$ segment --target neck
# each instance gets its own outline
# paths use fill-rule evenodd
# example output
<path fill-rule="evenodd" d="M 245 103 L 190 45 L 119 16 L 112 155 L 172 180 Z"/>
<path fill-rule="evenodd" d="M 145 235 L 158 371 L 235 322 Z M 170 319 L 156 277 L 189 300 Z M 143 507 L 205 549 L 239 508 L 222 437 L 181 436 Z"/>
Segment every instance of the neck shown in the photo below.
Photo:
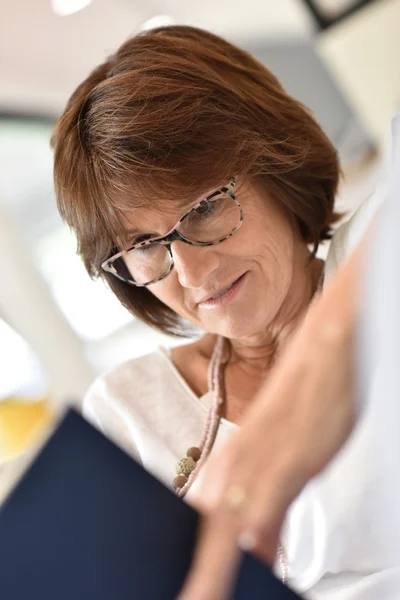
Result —
<path fill-rule="evenodd" d="M 294 278 L 286 299 L 275 318 L 263 332 L 244 338 L 230 339 L 231 351 L 230 364 L 238 366 L 252 376 L 256 376 L 268 371 L 272 366 L 303 321 L 312 299 L 318 288 L 323 268 L 323 261 L 314 258 L 306 268 L 306 273 L 303 272 L 301 277 Z"/>

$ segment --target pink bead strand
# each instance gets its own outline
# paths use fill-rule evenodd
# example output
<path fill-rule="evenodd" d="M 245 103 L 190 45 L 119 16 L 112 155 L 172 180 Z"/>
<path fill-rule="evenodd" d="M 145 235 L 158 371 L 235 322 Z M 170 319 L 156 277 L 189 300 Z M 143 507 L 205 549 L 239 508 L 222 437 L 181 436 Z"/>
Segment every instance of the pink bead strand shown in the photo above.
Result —
<path fill-rule="evenodd" d="M 212 448 L 216 435 L 219 424 L 219 406 L 221 402 L 220 395 L 220 374 L 223 346 L 223 338 L 218 336 L 209 365 L 208 372 L 208 390 L 213 393 L 214 397 L 212 405 L 208 413 L 199 446 L 201 453 L 200 457 L 195 467 L 184 486 L 176 491 L 177 497 L 183 497 L 188 491 L 209 454 Z M 281 572 L 281 580 L 285 585 L 288 580 L 288 563 L 285 551 L 283 545 L 279 542 L 277 552 L 277 556 Z"/>
<path fill-rule="evenodd" d="M 194 469 L 190 474 L 186 483 L 182 487 L 177 489 L 176 493 L 178 497 L 182 497 L 187 493 L 203 464 L 210 450 L 216 431 L 216 423 L 220 420 L 215 418 L 218 413 L 219 399 L 219 375 L 223 344 L 223 338 L 218 336 L 208 370 L 208 377 L 209 391 L 213 391 L 215 397 L 211 408 L 208 413 L 199 446 L 201 451 L 201 455 Z"/>
<path fill-rule="evenodd" d="M 281 579 L 282 583 L 287 584 L 288 580 L 288 562 L 285 550 L 281 542 L 279 542 L 277 551 L 277 555 L 280 567 L 281 573 Z"/>
<path fill-rule="evenodd" d="M 179 497 L 183 497 L 190 487 L 192 483 L 196 477 L 199 471 L 202 467 L 208 456 L 213 444 L 219 423 L 218 410 L 219 404 L 219 400 L 217 397 L 214 401 L 213 406 L 209 413 L 211 417 L 211 422 L 210 422 L 203 450 L 199 459 L 196 464 L 195 468 L 189 476 L 187 482 L 180 490 L 177 494 Z"/>

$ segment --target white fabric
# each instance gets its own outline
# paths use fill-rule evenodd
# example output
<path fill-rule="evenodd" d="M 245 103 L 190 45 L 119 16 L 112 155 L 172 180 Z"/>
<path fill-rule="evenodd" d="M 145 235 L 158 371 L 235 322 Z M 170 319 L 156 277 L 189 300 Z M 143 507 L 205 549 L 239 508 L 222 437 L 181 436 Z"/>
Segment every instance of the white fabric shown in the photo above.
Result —
<path fill-rule="evenodd" d="M 385 412 L 380 410 L 381 395 L 379 386 L 372 380 L 368 405 L 375 409 L 364 411 L 352 437 L 327 469 L 307 486 L 290 508 L 283 533 L 283 542 L 288 555 L 290 584 L 307 598 L 315 600 L 400 600 L 400 559 L 399 498 L 390 493 L 399 475 L 398 422 L 387 423 Z M 160 349 L 150 355 L 124 363 L 98 379 L 89 390 L 84 402 L 84 414 L 96 425 L 167 485 L 171 487 L 177 461 L 183 456 L 187 448 L 199 442 L 210 396 L 196 397 L 172 363 L 167 350 Z M 377 193 L 334 235 L 326 265 L 327 280 L 331 277 L 343 259 L 355 245 L 381 201 L 383 194 Z M 218 451 L 238 427 L 223 419 L 212 452 Z"/>

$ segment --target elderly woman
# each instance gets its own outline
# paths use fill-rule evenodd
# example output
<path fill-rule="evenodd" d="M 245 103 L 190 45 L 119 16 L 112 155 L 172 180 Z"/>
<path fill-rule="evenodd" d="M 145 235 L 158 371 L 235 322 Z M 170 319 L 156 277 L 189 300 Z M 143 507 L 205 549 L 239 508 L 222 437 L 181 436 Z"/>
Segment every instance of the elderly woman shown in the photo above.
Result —
<path fill-rule="evenodd" d="M 385 570 L 393 566 L 370 514 L 375 488 L 375 466 L 368 471 L 369 457 L 376 451 L 368 444 L 368 428 L 354 435 L 335 457 L 354 426 L 351 351 L 356 310 L 355 287 L 359 265 L 359 251 L 341 268 L 324 295 L 319 295 L 357 239 L 351 223 L 334 236 L 326 265 L 315 256 L 320 242 L 331 237 L 339 172 L 337 153 L 308 110 L 286 93 L 276 78 L 250 55 L 209 33 L 186 26 L 155 29 L 130 39 L 86 79 L 73 94 L 54 131 L 55 183 L 60 213 L 77 234 L 79 251 L 91 276 L 102 276 L 126 308 L 137 318 L 164 333 L 180 336 L 196 335 L 195 341 L 124 363 L 97 380 L 87 394 L 83 410 L 94 423 L 182 497 L 199 505 L 209 514 L 193 570 L 183 594 L 184 598 L 226 598 L 240 548 L 252 550 L 276 568 L 276 574 L 312 599 L 366 600 L 369 588 L 373 598 L 387 597 Z M 357 232 L 366 228 L 363 210 L 357 217 Z M 309 483 L 334 456 L 329 468 Z"/>

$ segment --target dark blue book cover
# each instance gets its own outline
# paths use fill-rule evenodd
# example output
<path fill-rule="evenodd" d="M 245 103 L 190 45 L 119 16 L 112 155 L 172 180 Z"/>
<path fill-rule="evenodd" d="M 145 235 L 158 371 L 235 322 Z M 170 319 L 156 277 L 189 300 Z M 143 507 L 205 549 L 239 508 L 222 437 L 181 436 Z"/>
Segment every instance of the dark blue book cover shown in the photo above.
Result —
<path fill-rule="evenodd" d="M 70 410 L 0 510 L 0 579 L 1 599 L 10 600 L 173 600 L 179 592 L 190 564 L 196 538 L 198 514 L 89 424 L 76 411 Z M 241 565 L 232 598 L 236 600 L 294 600 L 298 597 L 274 577 L 270 571 L 253 557 L 246 555 Z"/>

